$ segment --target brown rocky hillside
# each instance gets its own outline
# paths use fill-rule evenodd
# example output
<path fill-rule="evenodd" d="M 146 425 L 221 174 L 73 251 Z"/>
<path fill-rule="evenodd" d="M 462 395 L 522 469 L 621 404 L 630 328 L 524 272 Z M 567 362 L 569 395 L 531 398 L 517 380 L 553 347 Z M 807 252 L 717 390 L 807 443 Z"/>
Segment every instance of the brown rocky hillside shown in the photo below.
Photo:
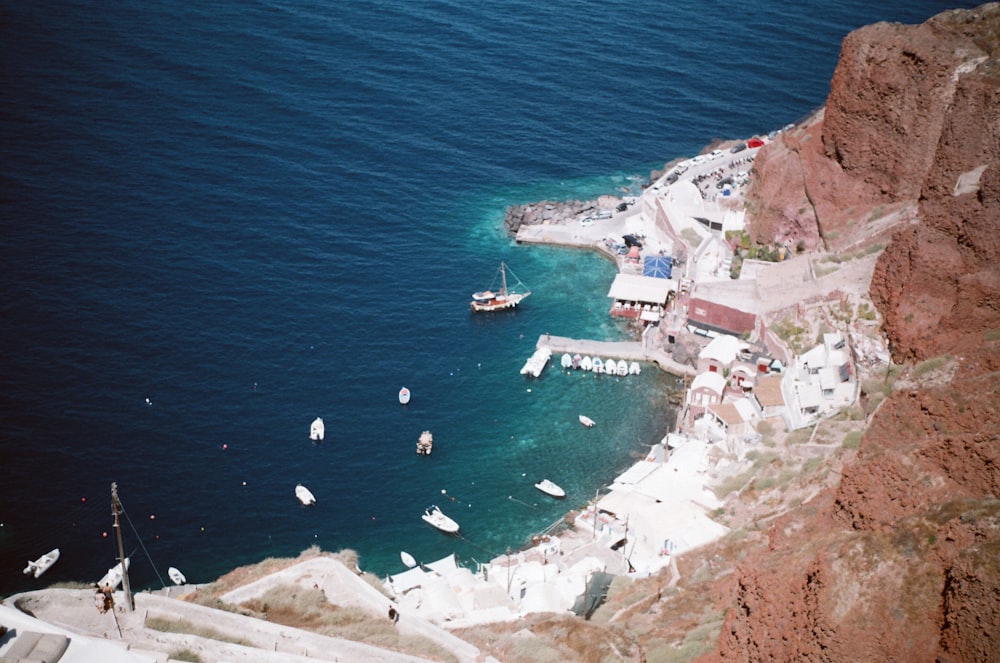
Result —
<path fill-rule="evenodd" d="M 1000 367 L 1000 4 L 992 3 L 973 10 L 944 12 L 920 26 L 877 24 L 854 32 L 845 39 L 826 108 L 804 126 L 789 130 L 759 154 L 751 206 L 758 241 L 803 241 L 807 246 L 841 250 L 876 240 L 888 244 L 877 262 L 870 293 L 884 319 L 894 358 L 906 368 L 885 378 L 894 388 L 870 419 L 855 461 L 843 468 L 841 481 L 798 509 L 775 520 L 764 533 L 767 543 L 746 554 L 716 605 L 726 613 L 716 650 L 702 658 L 723 661 L 1000 661 Z"/>

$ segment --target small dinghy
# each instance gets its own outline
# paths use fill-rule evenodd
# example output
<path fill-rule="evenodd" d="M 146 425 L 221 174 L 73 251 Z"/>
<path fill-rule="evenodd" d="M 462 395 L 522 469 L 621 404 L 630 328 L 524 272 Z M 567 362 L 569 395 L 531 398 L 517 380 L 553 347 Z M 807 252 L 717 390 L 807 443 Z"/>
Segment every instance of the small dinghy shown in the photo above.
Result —
<path fill-rule="evenodd" d="M 536 488 L 544 493 L 556 498 L 561 498 L 565 497 L 565 491 L 559 486 L 550 480 L 548 479 L 544 479 L 535 484 Z"/>
<path fill-rule="evenodd" d="M 640 375 L 641 371 L 640 365 L 636 362 L 632 362 L 628 368 L 628 373 L 631 375 Z"/>
<path fill-rule="evenodd" d="M 295 490 L 295 495 L 304 506 L 311 506 L 315 504 L 316 500 L 314 496 L 308 488 L 301 484 L 297 484 Z"/>
<path fill-rule="evenodd" d="M 592 371 L 592 358 L 589 356 L 584 356 L 580 363 L 580 369 L 584 371 Z"/>
<path fill-rule="evenodd" d="M 617 373 L 618 376 L 626 376 L 628 373 L 628 363 L 623 359 L 619 359 L 616 365 Z"/>
<path fill-rule="evenodd" d="M 114 591 L 123 580 L 122 564 L 120 562 L 109 568 L 107 572 L 97 584 L 102 588 L 109 587 Z M 124 563 L 126 572 L 130 566 L 130 558 L 126 556 Z"/>
<path fill-rule="evenodd" d="M 404 386 L 400 390 L 398 394 L 398 398 L 400 403 L 404 405 L 408 404 L 410 400 L 411 395 L 409 389 Z"/>
<path fill-rule="evenodd" d="M 580 354 L 576 354 L 572 357 L 571 364 L 572 368 L 576 369 L 580 369 L 582 359 Z"/>
<path fill-rule="evenodd" d="M 604 373 L 610 375 L 615 375 L 617 371 L 617 366 L 615 360 L 610 358 L 604 362 Z"/>
<path fill-rule="evenodd" d="M 598 357 L 594 357 L 592 361 L 592 368 L 591 370 L 595 373 L 599 373 L 603 372 L 603 360 Z"/>
<path fill-rule="evenodd" d="M 570 368 L 572 365 L 572 360 L 573 362 L 572 356 L 567 353 L 564 353 L 561 358 L 561 368 Z"/>
<path fill-rule="evenodd" d="M 458 532 L 460 528 L 457 522 L 448 517 L 436 506 L 429 506 L 421 517 L 424 521 L 445 533 L 454 534 Z"/>
<path fill-rule="evenodd" d="M 182 572 L 175 567 L 169 567 L 167 572 L 170 579 L 175 585 L 182 585 L 186 583 L 186 578 Z"/>
<path fill-rule="evenodd" d="M 408 568 L 414 568 L 417 564 L 417 563 L 414 557 L 405 551 L 401 551 L 400 555 L 402 563 Z"/>
<path fill-rule="evenodd" d="M 310 429 L 310 439 L 314 441 L 323 441 L 325 434 L 325 427 L 322 418 L 317 417 L 312 423 Z"/>
<path fill-rule="evenodd" d="M 29 561 L 23 571 L 24 574 L 32 574 L 36 578 L 40 577 L 46 571 L 57 561 L 60 555 L 60 550 L 56 548 L 33 561 Z"/>
<path fill-rule="evenodd" d="M 586 416 L 581 414 L 579 416 L 579 420 L 581 424 L 588 428 L 591 428 L 595 426 L 595 422 L 590 418 Z"/>

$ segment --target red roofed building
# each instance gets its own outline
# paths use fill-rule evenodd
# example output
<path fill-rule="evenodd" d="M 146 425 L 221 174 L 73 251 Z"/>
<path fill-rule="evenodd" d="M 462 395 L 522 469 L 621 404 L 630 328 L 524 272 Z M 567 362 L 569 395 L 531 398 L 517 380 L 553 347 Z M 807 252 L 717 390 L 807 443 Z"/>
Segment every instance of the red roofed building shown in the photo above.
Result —
<path fill-rule="evenodd" d="M 745 334 L 749 336 L 754 331 L 757 321 L 757 314 L 751 313 L 703 299 L 693 297 L 688 301 L 687 321 L 689 329 L 695 333 L 721 333 L 739 337 Z"/>

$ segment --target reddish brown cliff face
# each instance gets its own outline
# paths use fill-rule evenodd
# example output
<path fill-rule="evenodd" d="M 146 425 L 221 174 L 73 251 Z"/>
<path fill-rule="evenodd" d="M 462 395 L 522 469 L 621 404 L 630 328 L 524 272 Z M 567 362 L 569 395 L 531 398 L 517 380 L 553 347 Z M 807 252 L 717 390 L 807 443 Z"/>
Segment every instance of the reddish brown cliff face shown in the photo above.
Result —
<path fill-rule="evenodd" d="M 857 242 L 876 229 L 889 245 L 878 261 L 871 288 L 897 361 L 947 356 L 909 371 L 907 384 L 893 393 L 871 418 L 855 462 L 844 469 L 839 486 L 780 519 L 768 530 L 770 549 L 752 555 L 739 565 L 718 649 L 705 659 L 726 661 L 795 660 L 1000 661 L 1000 449 L 1000 59 L 1000 3 L 968 11 L 945 12 L 921 26 L 873 25 L 845 38 L 825 113 L 808 126 L 789 131 L 760 153 L 755 169 L 756 233 L 763 239 L 797 236 L 835 248 Z M 892 229 L 857 210 L 910 210 L 892 221 Z"/>

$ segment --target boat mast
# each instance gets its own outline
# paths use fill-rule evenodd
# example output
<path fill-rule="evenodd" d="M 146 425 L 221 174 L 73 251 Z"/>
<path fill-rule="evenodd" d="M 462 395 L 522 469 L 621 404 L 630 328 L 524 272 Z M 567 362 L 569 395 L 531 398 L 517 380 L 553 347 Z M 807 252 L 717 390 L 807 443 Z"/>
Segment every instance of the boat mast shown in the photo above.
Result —
<path fill-rule="evenodd" d="M 112 504 L 112 511 L 114 518 L 114 522 L 113 526 L 116 532 L 117 543 L 122 573 L 123 590 L 125 594 L 126 604 L 130 612 L 134 611 L 134 603 L 130 588 L 127 565 L 123 547 L 123 541 L 120 524 L 120 514 L 122 510 L 117 491 L 117 486 L 116 482 L 111 482 Z"/>
<path fill-rule="evenodd" d="M 506 296 L 507 292 L 507 285 L 506 278 L 505 263 L 501 261 L 501 267 L 502 285 L 501 294 Z"/>

